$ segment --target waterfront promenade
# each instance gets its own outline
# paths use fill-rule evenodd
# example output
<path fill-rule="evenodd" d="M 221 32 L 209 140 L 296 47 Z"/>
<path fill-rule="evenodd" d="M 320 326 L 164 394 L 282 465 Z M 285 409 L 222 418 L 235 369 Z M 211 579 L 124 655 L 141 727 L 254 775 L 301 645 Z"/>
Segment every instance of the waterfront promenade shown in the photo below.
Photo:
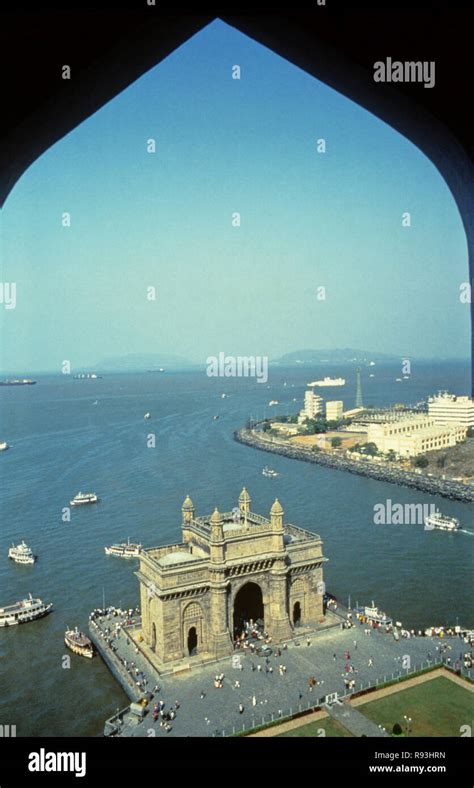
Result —
<path fill-rule="evenodd" d="M 125 709 L 106 722 L 106 733 L 121 736 L 230 736 L 276 720 L 287 718 L 323 704 L 334 693 L 344 697 L 449 660 L 454 667 L 468 647 L 459 636 L 429 637 L 419 636 L 395 640 L 393 634 L 380 630 L 366 630 L 366 626 L 356 622 L 350 629 L 334 628 L 290 641 L 277 657 L 274 651 L 267 657 L 240 652 L 211 665 L 200 666 L 184 672 L 159 677 L 127 634 L 127 629 L 121 629 L 111 643 L 99 646 L 102 654 L 113 645 L 115 655 L 134 663 L 140 675 L 134 679 L 137 689 L 134 697 L 144 696 L 144 688 L 149 694 L 149 702 L 143 721 Z M 160 719 L 154 721 L 152 715 L 154 704 L 163 700 L 165 713 L 173 708 L 175 716 L 169 723 L 169 731 L 160 726 Z M 111 624 L 106 617 L 96 623 L 100 630 Z M 214 687 L 215 676 L 224 674 L 221 688 Z M 347 681 L 355 682 L 351 692 L 347 689 Z"/>
<path fill-rule="evenodd" d="M 357 460 L 327 452 L 298 447 L 286 440 L 267 435 L 260 431 L 253 429 L 241 429 L 234 432 L 234 437 L 236 441 L 260 450 L 280 454 L 291 458 L 322 465 L 343 471 L 373 478 L 395 484 L 415 488 L 421 491 L 465 502 L 474 502 L 474 487 L 470 487 L 462 483 L 435 477 L 429 477 L 425 474 L 408 471 L 386 463 L 382 464 L 369 461 Z"/>

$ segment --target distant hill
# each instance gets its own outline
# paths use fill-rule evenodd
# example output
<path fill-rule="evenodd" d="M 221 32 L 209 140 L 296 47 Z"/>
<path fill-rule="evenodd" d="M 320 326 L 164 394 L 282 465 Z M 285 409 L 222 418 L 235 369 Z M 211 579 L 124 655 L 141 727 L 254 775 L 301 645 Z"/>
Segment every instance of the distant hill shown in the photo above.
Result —
<path fill-rule="evenodd" d="M 305 349 L 285 354 L 279 358 L 272 360 L 273 364 L 285 365 L 331 363 L 350 363 L 350 362 L 363 364 L 371 361 L 378 362 L 400 361 L 403 356 L 366 351 L 350 348 L 342 349 Z"/>
<path fill-rule="evenodd" d="M 161 367 L 165 369 L 182 369 L 197 366 L 187 359 L 176 355 L 164 353 L 143 353 L 141 354 L 130 354 L 105 358 L 93 367 L 95 370 L 108 371 L 130 371 L 157 370 Z"/>

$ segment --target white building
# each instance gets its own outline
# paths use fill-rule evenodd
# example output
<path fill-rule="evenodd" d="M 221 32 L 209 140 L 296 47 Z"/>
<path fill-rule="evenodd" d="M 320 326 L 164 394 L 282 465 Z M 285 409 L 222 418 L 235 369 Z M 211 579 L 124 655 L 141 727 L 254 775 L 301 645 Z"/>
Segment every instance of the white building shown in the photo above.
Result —
<path fill-rule="evenodd" d="M 391 421 L 384 423 L 375 423 L 367 425 L 367 441 L 375 443 L 380 452 L 386 453 L 393 450 L 397 455 L 404 457 L 415 456 L 426 452 L 450 447 L 466 439 L 467 426 L 458 424 L 440 425 L 428 414 L 420 414 L 407 417 L 398 421 Z"/>
<path fill-rule="evenodd" d="M 466 396 L 456 396 L 447 392 L 440 392 L 428 399 L 428 413 L 434 420 L 436 424 L 450 425 L 459 424 L 468 428 L 474 425 L 474 400 Z"/>
<path fill-rule="evenodd" d="M 323 412 L 323 401 L 322 397 L 314 393 L 313 389 L 309 389 L 305 392 L 304 401 L 304 407 L 300 412 L 298 418 L 298 423 L 301 424 L 307 419 L 313 419 Z"/>
<path fill-rule="evenodd" d="M 335 421 L 340 420 L 343 416 L 343 401 L 327 401 L 326 404 L 326 419 L 329 421 Z"/>

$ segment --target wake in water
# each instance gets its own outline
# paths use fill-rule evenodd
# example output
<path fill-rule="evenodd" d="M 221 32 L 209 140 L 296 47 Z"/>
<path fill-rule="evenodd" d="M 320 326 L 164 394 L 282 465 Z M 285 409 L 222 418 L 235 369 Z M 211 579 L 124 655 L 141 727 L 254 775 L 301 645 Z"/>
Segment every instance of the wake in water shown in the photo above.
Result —
<path fill-rule="evenodd" d="M 474 531 L 472 531 L 465 529 L 458 529 L 459 531 L 469 535 L 473 535 L 474 537 Z"/>

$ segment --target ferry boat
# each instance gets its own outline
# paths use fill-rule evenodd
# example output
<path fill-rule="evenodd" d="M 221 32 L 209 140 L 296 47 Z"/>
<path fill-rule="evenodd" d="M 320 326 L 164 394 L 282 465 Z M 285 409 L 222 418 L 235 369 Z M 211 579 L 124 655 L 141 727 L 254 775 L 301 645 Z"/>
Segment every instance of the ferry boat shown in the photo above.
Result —
<path fill-rule="evenodd" d="M 431 530 L 436 529 L 450 531 L 452 532 L 460 529 L 460 522 L 457 518 L 444 515 L 440 511 L 436 511 L 433 513 L 428 515 L 424 520 L 425 530 Z"/>
<path fill-rule="evenodd" d="M 36 557 L 26 543 L 23 540 L 22 543 L 16 546 L 12 544 L 8 552 L 8 557 L 17 563 L 22 564 L 34 564 L 36 560 Z"/>
<path fill-rule="evenodd" d="M 66 630 L 64 640 L 67 647 L 72 651 L 77 654 L 91 659 L 94 655 L 94 648 L 91 640 L 82 632 L 76 627 L 74 630 Z"/>
<path fill-rule="evenodd" d="M 104 547 L 106 555 L 112 555 L 123 558 L 134 558 L 139 556 L 142 546 L 141 544 L 132 543 L 131 544 L 129 538 L 126 543 L 121 543 L 113 545 L 109 547 Z"/>
<path fill-rule="evenodd" d="M 319 387 L 334 386 L 345 386 L 346 380 L 342 378 L 331 378 L 326 376 L 321 380 L 314 381 L 307 384 L 310 388 L 315 386 Z"/>
<path fill-rule="evenodd" d="M 369 622 L 373 622 L 374 624 L 387 626 L 392 624 L 392 619 L 385 613 L 375 606 L 374 600 L 372 601 L 372 605 L 357 609 L 358 614 L 362 616 L 365 621 Z"/>
<path fill-rule="evenodd" d="M 31 385 L 35 385 L 36 381 L 29 379 L 13 379 L 9 380 L 0 381 L 0 386 L 10 386 Z"/>
<path fill-rule="evenodd" d="M 0 627 L 11 626 L 35 620 L 48 614 L 52 607 L 52 603 L 44 603 L 40 598 L 33 598 L 30 593 L 28 597 L 13 604 L 2 608 L 0 606 Z"/>
<path fill-rule="evenodd" d="M 70 505 L 73 506 L 88 504 L 92 504 L 98 502 L 98 496 L 94 493 L 86 493 L 78 492 L 78 494 L 70 501 Z"/>
<path fill-rule="evenodd" d="M 265 466 L 262 471 L 262 474 L 266 477 L 275 477 L 279 475 L 279 473 L 273 469 L 268 467 L 269 466 Z"/>
<path fill-rule="evenodd" d="M 6 442 L 0 442 L 0 451 L 4 451 L 8 449 L 9 447 L 8 443 Z"/>

